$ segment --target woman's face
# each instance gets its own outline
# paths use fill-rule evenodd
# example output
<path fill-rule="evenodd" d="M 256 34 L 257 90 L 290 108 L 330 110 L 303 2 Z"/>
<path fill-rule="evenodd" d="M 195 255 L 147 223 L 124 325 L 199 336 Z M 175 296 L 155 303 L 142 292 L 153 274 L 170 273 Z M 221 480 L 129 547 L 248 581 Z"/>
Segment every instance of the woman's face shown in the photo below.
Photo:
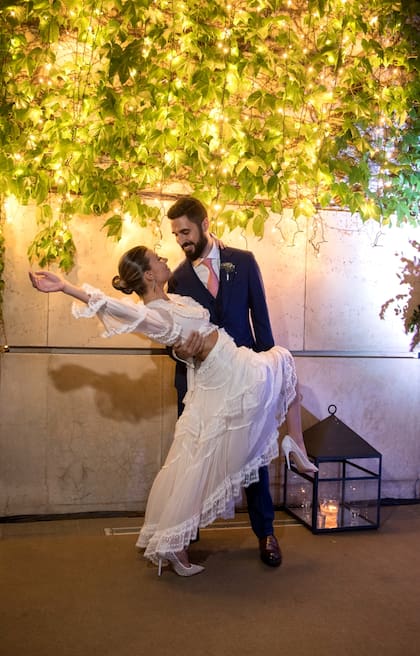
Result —
<path fill-rule="evenodd" d="M 152 251 L 148 251 L 148 257 L 150 269 L 153 275 L 154 279 L 157 283 L 164 283 L 168 281 L 171 274 L 171 271 L 167 265 L 167 258 L 158 255 Z"/>

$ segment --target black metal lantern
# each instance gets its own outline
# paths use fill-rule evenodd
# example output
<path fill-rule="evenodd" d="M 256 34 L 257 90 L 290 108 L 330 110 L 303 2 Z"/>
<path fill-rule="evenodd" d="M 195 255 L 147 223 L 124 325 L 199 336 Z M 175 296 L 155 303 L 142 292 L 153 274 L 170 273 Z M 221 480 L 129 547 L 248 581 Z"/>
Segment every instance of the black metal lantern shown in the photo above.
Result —
<path fill-rule="evenodd" d="M 308 454 L 320 470 L 316 473 L 299 473 L 291 462 L 291 471 L 285 466 L 284 499 L 285 510 L 315 533 L 350 530 L 375 529 L 379 527 L 380 515 L 381 472 L 382 455 L 335 416 L 336 406 L 330 405 L 328 409 L 330 416 L 305 431 L 304 440 Z"/>

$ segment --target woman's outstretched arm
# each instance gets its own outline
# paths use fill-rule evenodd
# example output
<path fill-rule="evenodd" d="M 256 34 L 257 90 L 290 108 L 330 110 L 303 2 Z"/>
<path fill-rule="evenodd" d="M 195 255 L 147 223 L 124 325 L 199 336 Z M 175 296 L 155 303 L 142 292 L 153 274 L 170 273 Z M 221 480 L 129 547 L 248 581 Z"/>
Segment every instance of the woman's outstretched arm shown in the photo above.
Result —
<path fill-rule="evenodd" d="M 106 330 L 103 336 L 108 337 L 131 332 L 144 334 L 154 340 L 164 344 L 171 344 L 179 338 L 179 331 L 174 323 L 169 310 L 148 308 L 142 303 L 124 302 L 108 296 L 98 289 L 85 285 L 79 287 L 71 284 L 59 275 L 48 271 L 29 272 L 30 279 L 34 288 L 44 293 L 61 292 L 83 303 L 83 307 L 75 302 L 72 307 L 72 313 L 75 318 L 91 318 L 95 316 L 102 322 Z"/>
<path fill-rule="evenodd" d="M 150 309 L 143 304 L 128 304 L 106 296 L 101 292 L 92 288 L 94 304 L 92 311 L 89 305 L 91 298 L 90 294 L 83 288 L 72 285 L 59 275 L 48 271 L 29 272 L 30 279 L 34 288 L 45 293 L 62 292 L 88 305 L 87 310 L 77 311 L 73 310 L 74 317 L 89 317 L 97 315 L 107 329 L 104 335 L 108 337 L 113 335 L 131 332 L 141 333 L 160 343 L 167 345 L 175 344 L 182 350 L 182 341 L 180 337 L 180 329 L 174 322 L 170 309 Z M 198 331 L 193 331 L 184 344 L 187 356 L 191 352 L 200 360 L 204 360 L 217 341 L 217 329 L 204 337 Z M 96 306 L 95 293 L 98 292 L 99 305 Z"/>
<path fill-rule="evenodd" d="M 79 300 L 85 303 L 89 303 L 89 295 L 82 288 L 72 285 L 57 274 L 47 271 L 38 271 L 37 273 L 29 272 L 29 276 L 32 283 L 33 287 L 40 291 L 45 293 L 62 292 Z"/>

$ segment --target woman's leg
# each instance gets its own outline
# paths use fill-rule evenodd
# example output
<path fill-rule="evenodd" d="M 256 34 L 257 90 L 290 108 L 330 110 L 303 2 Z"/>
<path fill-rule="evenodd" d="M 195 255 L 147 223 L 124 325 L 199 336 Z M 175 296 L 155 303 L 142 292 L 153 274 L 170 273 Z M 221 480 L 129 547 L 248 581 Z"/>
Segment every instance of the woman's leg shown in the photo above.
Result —
<path fill-rule="evenodd" d="M 190 566 L 189 558 L 187 548 L 186 548 L 181 551 L 175 554 L 180 562 L 185 566 L 188 567 Z"/>
<path fill-rule="evenodd" d="M 289 406 L 286 417 L 287 432 L 301 449 L 307 455 L 303 437 L 301 417 L 301 397 L 299 389 L 299 384 L 297 381 L 296 386 L 296 394 L 292 402 Z"/>

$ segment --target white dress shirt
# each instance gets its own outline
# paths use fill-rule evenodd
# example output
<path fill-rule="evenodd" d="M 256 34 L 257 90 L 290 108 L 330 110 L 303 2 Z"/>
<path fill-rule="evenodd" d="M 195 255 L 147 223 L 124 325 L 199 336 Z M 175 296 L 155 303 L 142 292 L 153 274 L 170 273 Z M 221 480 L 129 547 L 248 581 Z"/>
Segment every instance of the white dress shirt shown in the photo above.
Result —
<path fill-rule="evenodd" d="M 200 280 L 204 285 L 207 289 L 207 285 L 209 276 L 209 271 L 207 267 L 202 263 L 204 258 L 199 258 L 193 262 L 194 271 Z M 220 253 L 218 248 L 214 242 L 209 254 L 205 257 L 211 259 L 212 266 L 215 272 L 218 279 L 220 280 Z"/>

